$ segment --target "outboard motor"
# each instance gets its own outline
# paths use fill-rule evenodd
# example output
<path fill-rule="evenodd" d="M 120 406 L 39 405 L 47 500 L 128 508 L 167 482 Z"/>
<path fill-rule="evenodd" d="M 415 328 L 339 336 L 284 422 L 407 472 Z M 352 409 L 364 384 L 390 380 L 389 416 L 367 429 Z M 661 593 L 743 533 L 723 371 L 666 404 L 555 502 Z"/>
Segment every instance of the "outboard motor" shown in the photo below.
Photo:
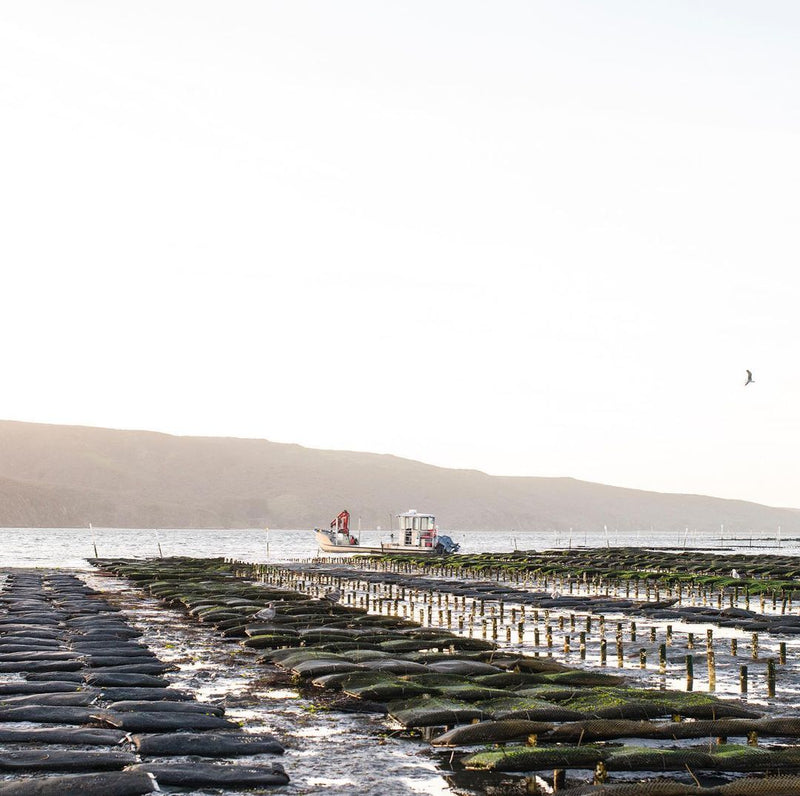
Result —
<path fill-rule="evenodd" d="M 437 543 L 434 551 L 438 554 L 449 554 L 458 552 L 460 548 L 460 544 L 453 542 L 450 536 L 442 535 L 437 536 Z"/>

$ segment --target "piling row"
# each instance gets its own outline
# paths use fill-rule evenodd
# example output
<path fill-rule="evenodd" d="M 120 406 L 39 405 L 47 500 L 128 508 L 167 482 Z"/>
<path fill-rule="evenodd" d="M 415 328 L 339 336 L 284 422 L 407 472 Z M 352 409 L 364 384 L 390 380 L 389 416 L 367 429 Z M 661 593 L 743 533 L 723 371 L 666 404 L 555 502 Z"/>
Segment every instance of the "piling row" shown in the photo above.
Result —
<path fill-rule="evenodd" d="M 688 692 L 700 687 L 717 690 L 717 672 L 722 671 L 721 691 L 774 699 L 780 668 L 787 663 L 787 641 L 763 640 L 777 630 L 760 622 L 754 626 L 767 631 L 747 633 L 754 625 L 749 612 L 677 605 L 675 597 L 646 603 L 610 597 L 528 591 L 495 581 L 439 579 L 327 564 L 256 565 L 233 562 L 238 571 L 259 577 L 264 583 L 292 588 L 314 597 L 333 585 L 342 592 L 342 602 L 377 613 L 418 619 L 420 625 L 493 640 L 500 647 L 594 667 L 634 667 L 645 677 L 653 673 L 669 678 L 673 688 L 680 682 Z M 746 634 L 739 638 L 715 637 L 708 623 L 718 624 L 726 633 L 733 629 Z M 702 624 L 696 632 L 686 628 Z M 735 666 L 738 684 L 731 673 Z"/>
<path fill-rule="evenodd" d="M 565 585 L 582 583 L 596 594 L 623 593 L 627 596 L 645 597 L 645 591 L 688 592 L 707 595 L 716 590 L 733 589 L 760 602 L 763 614 L 765 601 L 785 613 L 795 595 L 800 577 L 800 560 L 796 557 L 772 555 L 749 555 L 690 550 L 609 547 L 436 556 L 390 554 L 351 557 L 362 566 L 376 570 L 465 578 L 474 577 L 528 584 L 532 579 L 558 581 Z M 335 563 L 336 559 L 328 558 L 318 560 L 323 563 Z"/>

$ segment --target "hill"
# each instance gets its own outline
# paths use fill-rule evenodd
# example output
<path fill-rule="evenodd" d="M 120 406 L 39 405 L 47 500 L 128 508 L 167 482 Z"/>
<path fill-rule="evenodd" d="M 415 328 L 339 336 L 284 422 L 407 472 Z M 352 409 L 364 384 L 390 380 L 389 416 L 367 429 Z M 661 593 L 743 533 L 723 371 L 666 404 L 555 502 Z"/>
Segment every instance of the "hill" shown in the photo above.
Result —
<path fill-rule="evenodd" d="M 593 530 L 604 526 L 626 530 L 653 528 L 657 531 L 712 530 L 724 523 L 727 532 L 774 530 L 781 524 L 785 534 L 800 530 L 800 513 L 743 501 L 635 490 L 561 478 L 490 476 L 479 471 L 447 469 L 389 455 L 308 449 L 300 446 L 253 439 L 172 436 L 162 433 L 0 421 L 0 527 L 79 527 L 83 526 L 227 528 L 239 527 L 309 528 L 325 524 L 344 507 L 362 520 L 363 527 L 387 526 L 388 513 L 414 508 L 435 513 L 443 529 L 526 530 Z"/>

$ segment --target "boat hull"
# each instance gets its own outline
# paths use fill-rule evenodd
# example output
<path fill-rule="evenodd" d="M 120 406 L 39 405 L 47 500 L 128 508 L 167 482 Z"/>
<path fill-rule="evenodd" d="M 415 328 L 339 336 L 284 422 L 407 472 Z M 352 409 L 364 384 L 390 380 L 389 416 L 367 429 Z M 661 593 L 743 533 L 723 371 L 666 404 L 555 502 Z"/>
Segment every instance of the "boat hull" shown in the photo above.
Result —
<path fill-rule="evenodd" d="M 337 544 L 331 541 L 330 537 L 325 532 L 315 531 L 316 540 L 319 547 L 324 553 L 341 554 L 400 554 L 431 555 L 435 554 L 435 547 L 420 547 L 408 545 L 382 544 L 376 546 L 344 544 Z"/>

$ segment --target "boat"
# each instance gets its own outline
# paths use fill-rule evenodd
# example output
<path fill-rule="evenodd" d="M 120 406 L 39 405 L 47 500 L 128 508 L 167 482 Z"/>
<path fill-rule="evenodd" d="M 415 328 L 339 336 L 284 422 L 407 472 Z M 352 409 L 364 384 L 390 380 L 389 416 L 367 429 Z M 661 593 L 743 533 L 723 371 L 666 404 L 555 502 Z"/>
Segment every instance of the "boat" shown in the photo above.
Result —
<path fill-rule="evenodd" d="M 356 534 L 350 527 L 350 513 L 345 509 L 332 521 L 328 529 L 315 529 L 316 540 L 320 549 L 326 553 L 350 554 L 363 553 L 369 554 L 394 553 L 408 553 L 428 555 L 439 555 L 458 552 L 459 546 L 448 536 L 439 534 L 434 515 L 418 512 L 413 509 L 394 516 L 397 521 L 396 527 L 391 531 L 389 540 L 373 545 L 362 544 Z"/>

